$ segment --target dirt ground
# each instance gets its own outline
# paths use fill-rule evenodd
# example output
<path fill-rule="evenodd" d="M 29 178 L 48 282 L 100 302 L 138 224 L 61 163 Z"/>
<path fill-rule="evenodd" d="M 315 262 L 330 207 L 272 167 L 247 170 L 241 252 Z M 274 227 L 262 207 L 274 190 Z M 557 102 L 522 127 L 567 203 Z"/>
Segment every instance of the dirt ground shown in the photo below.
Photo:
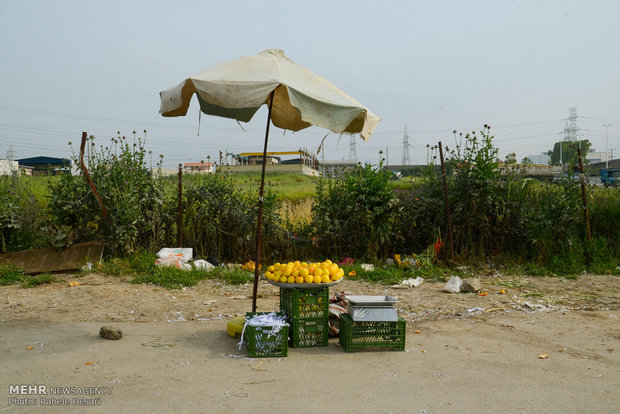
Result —
<path fill-rule="evenodd" d="M 517 413 L 616 413 L 620 411 L 620 277 L 582 274 L 576 279 L 504 276 L 499 274 L 479 275 L 486 295 L 441 293 L 442 283 L 426 282 L 417 288 L 399 289 L 349 279 L 331 288 L 331 293 L 346 291 L 356 295 L 396 295 L 399 314 L 407 320 L 406 351 L 364 351 L 346 354 L 334 338 L 327 347 L 288 349 L 288 357 L 251 359 L 235 346 L 238 341 L 226 335 L 226 321 L 251 309 L 251 285 L 231 286 L 209 280 L 183 290 L 169 290 L 153 286 L 131 284 L 121 278 L 92 274 L 76 279 L 75 275 L 62 275 L 65 282 L 28 289 L 17 286 L 0 286 L 0 412 L 19 413 L 135 413 L 139 412 L 236 413 Z M 279 305 L 279 288 L 260 282 L 258 310 L 276 310 Z M 116 342 L 98 337 L 101 325 L 111 325 L 122 329 L 124 337 Z M 48 394 L 19 394 L 17 385 L 35 386 Z M 57 387 L 69 387 L 80 394 L 63 396 Z M 79 286 L 68 285 L 74 279 Z"/>

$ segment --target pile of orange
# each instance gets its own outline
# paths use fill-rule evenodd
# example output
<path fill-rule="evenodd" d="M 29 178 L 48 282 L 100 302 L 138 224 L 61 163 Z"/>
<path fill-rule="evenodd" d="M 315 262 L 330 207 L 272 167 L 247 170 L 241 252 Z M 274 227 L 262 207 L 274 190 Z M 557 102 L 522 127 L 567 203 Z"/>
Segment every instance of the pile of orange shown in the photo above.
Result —
<path fill-rule="evenodd" d="M 310 263 L 297 261 L 284 264 L 278 263 L 268 267 L 265 273 L 265 277 L 270 280 L 283 283 L 313 283 L 317 284 L 324 283 L 328 283 L 340 280 L 344 275 L 344 270 L 330 260 L 318 263 Z"/>

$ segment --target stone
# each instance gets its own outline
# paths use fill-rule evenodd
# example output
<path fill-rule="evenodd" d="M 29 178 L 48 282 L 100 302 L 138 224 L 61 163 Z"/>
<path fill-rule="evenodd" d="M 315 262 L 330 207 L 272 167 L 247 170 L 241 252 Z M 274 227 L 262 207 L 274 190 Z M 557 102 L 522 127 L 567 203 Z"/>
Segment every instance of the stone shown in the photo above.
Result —
<path fill-rule="evenodd" d="M 99 332 L 99 336 L 105 339 L 116 340 L 118 340 L 122 338 L 123 334 L 121 330 L 117 328 L 109 326 L 102 326 Z"/>
<path fill-rule="evenodd" d="M 477 278 L 468 278 L 463 281 L 463 283 L 462 290 L 466 292 L 470 292 L 474 293 L 480 291 L 482 287 L 481 284 L 480 280 Z"/>
<path fill-rule="evenodd" d="M 387 260 L 386 258 L 385 265 L 388 266 L 394 266 L 395 263 L 393 259 L 389 258 Z"/>

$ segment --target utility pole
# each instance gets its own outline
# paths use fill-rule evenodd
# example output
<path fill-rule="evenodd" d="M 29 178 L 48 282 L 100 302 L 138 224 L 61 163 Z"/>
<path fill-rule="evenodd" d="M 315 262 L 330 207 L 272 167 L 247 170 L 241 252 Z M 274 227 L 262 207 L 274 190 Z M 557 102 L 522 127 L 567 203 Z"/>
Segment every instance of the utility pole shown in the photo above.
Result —
<path fill-rule="evenodd" d="M 604 124 L 603 127 L 605 127 L 605 151 L 606 165 L 606 169 L 610 168 L 609 167 L 609 161 L 608 142 L 608 127 L 612 125 L 610 124 Z"/>
<path fill-rule="evenodd" d="M 578 128 L 577 127 L 577 107 L 569 107 L 569 115 L 565 122 L 564 135 L 564 141 L 576 141 Z"/>
<path fill-rule="evenodd" d="M 403 140 L 403 152 L 401 165 L 405 166 L 410 164 L 410 150 L 409 150 L 411 146 L 409 143 L 409 136 L 408 136 L 406 127 L 405 125 Z"/>
<path fill-rule="evenodd" d="M 358 160 L 358 156 L 356 148 L 355 135 L 351 135 L 350 140 L 350 145 L 348 159 L 349 157 L 349 161 L 356 161 Z"/>

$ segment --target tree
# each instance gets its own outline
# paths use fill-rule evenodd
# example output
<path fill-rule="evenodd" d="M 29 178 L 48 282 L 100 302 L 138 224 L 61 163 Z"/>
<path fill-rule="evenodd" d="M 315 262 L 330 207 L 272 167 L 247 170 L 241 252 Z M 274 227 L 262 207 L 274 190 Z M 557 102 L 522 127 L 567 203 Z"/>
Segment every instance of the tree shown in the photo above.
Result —
<path fill-rule="evenodd" d="M 522 164 L 527 165 L 531 165 L 532 163 L 532 162 L 528 157 L 524 157 L 521 162 Z"/>
<path fill-rule="evenodd" d="M 562 141 L 555 143 L 551 156 L 551 165 L 559 165 L 560 163 L 566 165 L 576 165 L 578 161 L 577 149 L 580 148 L 585 161 L 585 155 L 588 151 L 591 145 L 590 141 L 586 139 L 587 140 L 573 141 Z M 560 155 L 560 150 L 561 152 L 561 158 Z"/>
<path fill-rule="evenodd" d="M 507 154 L 505 160 L 505 164 L 516 164 L 517 162 L 516 153 L 514 152 Z"/>

